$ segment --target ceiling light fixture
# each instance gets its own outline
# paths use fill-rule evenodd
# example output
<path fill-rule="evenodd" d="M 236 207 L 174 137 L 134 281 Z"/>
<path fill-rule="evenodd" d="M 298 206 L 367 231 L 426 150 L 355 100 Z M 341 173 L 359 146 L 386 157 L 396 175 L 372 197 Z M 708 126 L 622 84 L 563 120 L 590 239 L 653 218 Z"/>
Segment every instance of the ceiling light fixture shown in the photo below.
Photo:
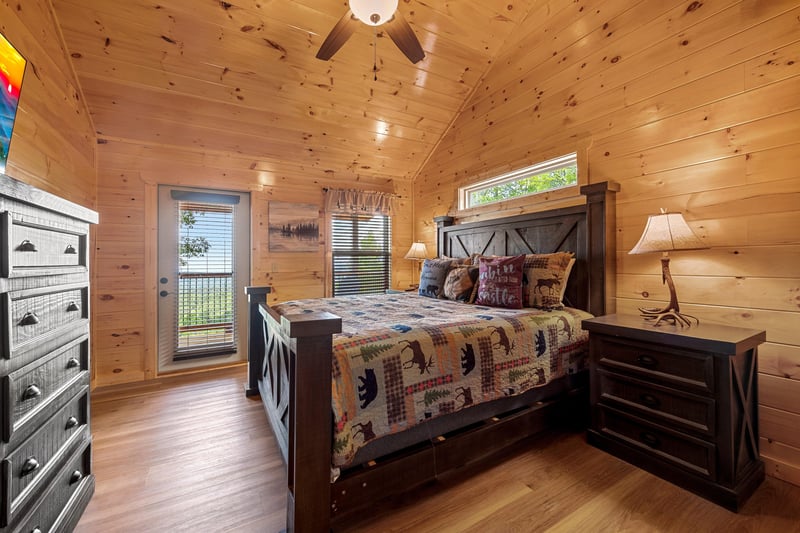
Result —
<path fill-rule="evenodd" d="M 398 7 L 398 0 L 349 0 L 349 6 L 354 16 L 364 23 L 371 26 L 378 26 L 387 22 L 391 19 Z"/>

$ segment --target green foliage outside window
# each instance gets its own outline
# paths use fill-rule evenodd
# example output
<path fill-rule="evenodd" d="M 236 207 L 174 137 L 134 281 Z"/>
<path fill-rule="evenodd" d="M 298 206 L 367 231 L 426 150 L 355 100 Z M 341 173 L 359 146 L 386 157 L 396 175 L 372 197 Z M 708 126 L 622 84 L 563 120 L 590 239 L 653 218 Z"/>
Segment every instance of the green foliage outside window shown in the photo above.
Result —
<path fill-rule="evenodd" d="M 198 257 L 202 257 L 207 253 L 211 246 L 207 239 L 202 236 L 192 237 L 186 234 L 185 230 L 193 229 L 197 222 L 196 215 L 205 213 L 186 210 L 180 210 L 180 219 L 181 235 L 179 245 L 179 261 L 181 266 L 184 267 L 188 265 L 188 259 Z"/>
<path fill-rule="evenodd" d="M 479 190 L 470 192 L 469 199 L 469 206 L 472 207 L 486 204 L 502 200 L 511 199 L 565 187 L 577 184 L 577 165 L 556 169 L 551 171 L 525 177 Z"/>

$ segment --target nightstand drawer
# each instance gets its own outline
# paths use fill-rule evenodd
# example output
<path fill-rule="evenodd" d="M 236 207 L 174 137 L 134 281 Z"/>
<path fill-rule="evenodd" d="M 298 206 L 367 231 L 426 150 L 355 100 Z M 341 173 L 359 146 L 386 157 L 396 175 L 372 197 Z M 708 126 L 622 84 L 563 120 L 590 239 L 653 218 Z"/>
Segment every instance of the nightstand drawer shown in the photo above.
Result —
<path fill-rule="evenodd" d="M 669 384 L 684 389 L 692 389 L 710 394 L 714 392 L 714 359 L 712 355 L 671 349 L 660 345 L 635 342 L 631 341 L 617 342 L 612 337 L 598 337 L 592 349 L 598 353 L 591 355 L 600 365 L 622 372 L 634 373 L 645 379 Z"/>
<path fill-rule="evenodd" d="M 599 423 L 598 431 L 607 436 L 618 439 L 655 457 L 710 480 L 716 480 L 716 470 L 715 466 L 716 448 L 712 443 L 651 424 L 637 417 L 629 416 L 619 410 L 598 405 Z"/>
<path fill-rule="evenodd" d="M 599 401 L 606 404 L 615 404 L 619 409 L 637 411 L 639 415 L 647 418 L 660 419 L 667 423 L 680 425 L 686 429 L 707 436 L 714 436 L 716 430 L 715 399 L 683 392 L 634 378 L 599 369 L 597 373 L 600 395 Z"/>

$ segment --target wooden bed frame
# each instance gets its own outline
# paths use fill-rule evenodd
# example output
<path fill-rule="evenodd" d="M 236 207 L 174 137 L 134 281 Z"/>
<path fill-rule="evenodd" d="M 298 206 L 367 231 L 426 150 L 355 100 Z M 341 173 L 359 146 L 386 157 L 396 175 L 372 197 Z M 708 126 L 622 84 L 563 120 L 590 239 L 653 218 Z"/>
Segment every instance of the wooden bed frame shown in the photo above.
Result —
<path fill-rule="evenodd" d="M 332 336 L 341 331 L 341 318 L 329 313 L 281 316 L 266 303 L 270 287 L 246 287 L 249 304 L 249 363 L 246 395 L 260 395 L 286 464 L 288 473 L 287 532 L 328 532 L 337 521 L 372 502 L 434 480 L 438 475 L 498 452 L 513 443 L 544 430 L 567 418 L 564 411 L 582 413 L 589 407 L 587 390 L 574 390 L 564 397 L 535 403 L 523 409 L 501 414 L 456 433 L 438 437 L 414 447 L 345 471 L 333 483 L 331 479 L 332 417 L 331 402 Z M 587 198 L 584 205 L 493 220 L 454 225 L 451 217 L 437 217 L 439 255 L 463 257 L 475 252 L 491 255 L 514 255 L 526 253 L 544 253 L 566 250 L 575 252 L 576 258 L 565 298 L 566 304 L 600 315 L 607 313 L 606 298 L 614 294 L 612 284 L 615 277 L 615 223 L 614 194 L 619 186 L 611 181 L 581 187 L 581 194 Z"/>

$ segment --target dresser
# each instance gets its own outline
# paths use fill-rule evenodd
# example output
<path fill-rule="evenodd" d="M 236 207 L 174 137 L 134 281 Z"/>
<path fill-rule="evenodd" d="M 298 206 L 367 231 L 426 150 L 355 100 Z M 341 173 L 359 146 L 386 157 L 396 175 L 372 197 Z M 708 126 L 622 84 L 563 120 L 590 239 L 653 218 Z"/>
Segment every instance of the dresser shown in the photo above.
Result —
<path fill-rule="evenodd" d="M 767 339 L 764 331 L 701 323 L 689 328 L 667 325 L 653 326 L 638 316 L 608 315 L 582 321 L 583 328 L 589 332 L 590 355 L 591 423 L 587 435 L 588 442 L 616 456 L 736 512 L 764 479 L 764 466 L 759 457 L 757 347 Z"/>
<path fill-rule="evenodd" d="M 89 422 L 90 359 L 89 268 L 89 226 L 99 220 L 95 212 L 0 174 L 0 391 L 2 418 L 0 512 L 0 532 L 35 533 L 72 531 L 94 492 L 94 478 L 91 468 L 91 438 Z"/>

